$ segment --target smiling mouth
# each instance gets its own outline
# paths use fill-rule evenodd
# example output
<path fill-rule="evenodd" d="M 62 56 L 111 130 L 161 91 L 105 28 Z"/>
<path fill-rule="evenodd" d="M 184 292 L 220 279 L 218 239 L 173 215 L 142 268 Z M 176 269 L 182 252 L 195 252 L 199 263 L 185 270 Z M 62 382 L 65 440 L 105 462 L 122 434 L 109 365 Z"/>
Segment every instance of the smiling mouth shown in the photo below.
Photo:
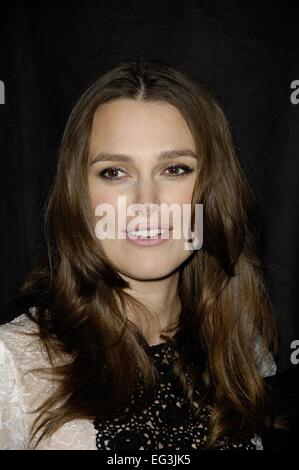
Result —
<path fill-rule="evenodd" d="M 152 227 L 151 229 L 135 230 L 128 231 L 125 233 L 131 238 L 137 239 L 135 238 L 142 239 L 154 239 L 162 237 L 167 234 L 171 231 L 171 228 L 167 229 L 159 228 L 154 229 Z"/>

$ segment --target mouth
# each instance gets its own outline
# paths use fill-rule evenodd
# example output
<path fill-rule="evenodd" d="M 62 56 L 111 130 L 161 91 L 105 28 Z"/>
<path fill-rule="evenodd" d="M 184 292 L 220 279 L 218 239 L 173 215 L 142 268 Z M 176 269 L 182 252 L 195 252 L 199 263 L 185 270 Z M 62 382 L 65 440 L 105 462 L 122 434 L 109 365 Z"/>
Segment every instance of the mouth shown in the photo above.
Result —
<path fill-rule="evenodd" d="M 160 239 L 160 238 L 164 239 L 165 237 L 168 238 L 169 232 L 173 229 L 169 227 L 146 226 L 142 227 L 138 225 L 136 229 L 134 230 L 126 231 L 126 233 L 129 238 L 136 239 L 136 238 L 145 240 L 148 239 Z"/>

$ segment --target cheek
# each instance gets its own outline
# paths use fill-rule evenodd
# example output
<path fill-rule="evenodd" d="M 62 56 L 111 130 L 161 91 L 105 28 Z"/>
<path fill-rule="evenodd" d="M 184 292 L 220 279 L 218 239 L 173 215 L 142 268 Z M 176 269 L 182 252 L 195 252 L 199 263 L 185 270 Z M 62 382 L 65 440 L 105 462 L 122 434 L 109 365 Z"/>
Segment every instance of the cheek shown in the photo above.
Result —
<path fill-rule="evenodd" d="M 171 191 L 168 192 L 167 197 L 167 201 L 164 202 L 172 203 L 174 202 L 180 204 L 186 204 L 191 203 L 194 185 L 196 181 L 190 180 L 187 182 L 186 180 L 184 183 L 180 182 L 176 187 L 171 188 Z"/>
<path fill-rule="evenodd" d="M 189 182 L 188 186 L 187 184 L 178 189 L 176 187 L 176 191 L 172 191 L 168 194 L 167 199 L 168 204 L 175 203 L 179 205 L 181 209 L 179 213 L 178 212 L 179 217 L 174 219 L 174 215 L 171 212 L 170 218 L 170 222 L 174 228 L 175 239 L 173 248 L 179 250 L 180 253 L 184 252 L 184 256 L 189 256 L 187 255 L 191 253 L 188 250 L 184 251 L 183 248 L 186 242 L 185 235 L 187 236 L 189 226 L 190 226 L 189 212 L 188 212 L 187 208 L 183 208 L 183 205 L 187 205 L 191 204 L 193 192 L 193 185 Z M 175 231 L 175 227 L 177 227 L 177 231 Z"/>
<path fill-rule="evenodd" d="M 173 191 L 169 193 L 168 192 L 167 199 L 163 201 L 170 205 L 174 203 L 177 204 L 182 207 L 185 204 L 191 204 L 192 196 L 193 193 L 192 188 L 188 187 L 183 187 L 185 188 L 180 188 L 180 190 Z"/>
<path fill-rule="evenodd" d="M 186 189 L 186 190 L 178 195 L 178 201 L 176 201 L 180 204 L 184 204 L 191 203 L 192 195 L 192 191 L 189 190 L 191 189 Z"/>
<path fill-rule="evenodd" d="M 117 207 L 117 197 L 115 193 L 106 189 L 105 189 L 98 184 L 94 184 L 91 180 L 89 183 L 89 192 L 90 200 L 93 211 L 95 211 L 96 207 L 101 204 L 110 204 L 115 207 Z"/>

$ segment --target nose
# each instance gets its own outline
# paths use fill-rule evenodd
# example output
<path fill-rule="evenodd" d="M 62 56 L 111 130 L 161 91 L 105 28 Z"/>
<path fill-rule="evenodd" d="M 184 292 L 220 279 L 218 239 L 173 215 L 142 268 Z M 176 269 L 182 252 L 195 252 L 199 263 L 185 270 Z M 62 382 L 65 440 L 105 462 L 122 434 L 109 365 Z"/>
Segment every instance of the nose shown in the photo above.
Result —
<path fill-rule="evenodd" d="M 151 214 L 159 209 L 160 199 L 160 192 L 157 183 L 149 179 L 145 180 L 146 179 L 141 179 L 136 186 L 131 202 L 133 204 L 142 204 L 142 210 L 137 212 L 141 212 L 144 216 L 150 216 Z"/>
<path fill-rule="evenodd" d="M 156 183 L 155 182 L 148 179 L 145 182 L 144 178 L 143 180 L 139 182 L 136 188 L 134 196 L 134 203 L 142 204 L 148 207 L 152 204 L 157 204 L 159 200 L 159 188 L 158 188 Z"/>

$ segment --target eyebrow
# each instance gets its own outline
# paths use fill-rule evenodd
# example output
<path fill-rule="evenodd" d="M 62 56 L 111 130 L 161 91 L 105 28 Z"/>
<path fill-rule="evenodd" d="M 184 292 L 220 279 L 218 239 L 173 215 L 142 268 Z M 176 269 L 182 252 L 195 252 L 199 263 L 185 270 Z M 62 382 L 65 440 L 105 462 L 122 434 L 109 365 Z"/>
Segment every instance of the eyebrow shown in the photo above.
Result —
<path fill-rule="evenodd" d="M 189 156 L 198 159 L 198 154 L 190 149 L 179 149 L 175 150 L 163 151 L 156 156 L 158 161 L 163 161 L 184 156 Z M 90 164 L 91 165 L 97 162 L 102 161 L 110 161 L 131 162 L 135 158 L 129 155 L 121 154 L 116 153 L 116 154 L 104 152 L 100 152 L 97 156 L 93 158 Z"/>

